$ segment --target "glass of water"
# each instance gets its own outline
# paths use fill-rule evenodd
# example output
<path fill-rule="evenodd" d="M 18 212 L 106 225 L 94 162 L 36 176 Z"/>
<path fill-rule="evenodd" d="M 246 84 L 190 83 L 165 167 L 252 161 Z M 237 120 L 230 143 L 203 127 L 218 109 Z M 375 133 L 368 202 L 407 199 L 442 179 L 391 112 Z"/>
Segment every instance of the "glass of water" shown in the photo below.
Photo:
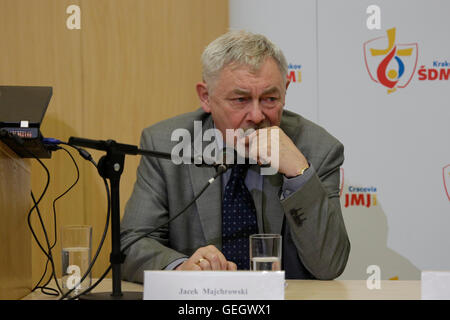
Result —
<path fill-rule="evenodd" d="M 278 234 L 254 234 L 250 236 L 250 269 L 254 271 L 280 271 L 281 269 L 282 240 L 282 236 Z"/>
<path fill-rule="evenodd" d="M 91 251 L 92 227 L 85 225 L 78 225 L 74 226 L 66 226 L 62 228 L 61 236 L 62 246 L 62 289 L 64 293 L 72 289 L 74 289 L 70 295 L 74 296 L 80 293 L 86 289 L 91 285 L 91 272 L 80 284 L 80 281 L 88 269 L 91 262 Z"/>

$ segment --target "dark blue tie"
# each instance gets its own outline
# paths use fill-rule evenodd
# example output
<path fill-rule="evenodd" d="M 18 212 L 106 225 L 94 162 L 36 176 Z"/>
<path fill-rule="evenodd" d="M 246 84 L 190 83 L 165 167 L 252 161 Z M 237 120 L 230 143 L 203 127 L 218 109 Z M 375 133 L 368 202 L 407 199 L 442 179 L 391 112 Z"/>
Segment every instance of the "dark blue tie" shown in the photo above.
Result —
<path fill-rule="evenodd" d="M 249 235 L 257 233 L 257 224 L 256 211 L 251 194 L 245 184 L 245 177 L 249 166 L 241 165 L 236 165 L 233 169 L 229 180 L 226 186 L 224 193 L 222 212 L 222 252 L 228 260 L 236 263 L 238 270 L 248 270 L 250 266 L 249 263 Z"/>

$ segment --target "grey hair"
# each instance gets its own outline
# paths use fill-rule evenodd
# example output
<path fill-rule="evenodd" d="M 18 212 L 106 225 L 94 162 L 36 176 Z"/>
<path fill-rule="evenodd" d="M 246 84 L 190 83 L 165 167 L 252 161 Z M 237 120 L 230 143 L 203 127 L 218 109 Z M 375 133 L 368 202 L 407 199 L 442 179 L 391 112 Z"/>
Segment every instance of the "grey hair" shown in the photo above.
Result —
<path fill-rule="evenodd" d="M 205 49 L 201 57 L 203 72 L 203 80 L 208 84 L 212 85 L 224 67 L 231 64 L 243 65 L 248 66 L 254 70 L 258 70 L 267 57 L 272 57 L 277 64 L 283 78 L 286 79 L 288 69 L 288 65 L 285 57 L 282 51 L 264 35 L 258 34 L 254 34 L 247 31 L 242 30 L 238 31 L 230 31 L 211 42 Z"/>

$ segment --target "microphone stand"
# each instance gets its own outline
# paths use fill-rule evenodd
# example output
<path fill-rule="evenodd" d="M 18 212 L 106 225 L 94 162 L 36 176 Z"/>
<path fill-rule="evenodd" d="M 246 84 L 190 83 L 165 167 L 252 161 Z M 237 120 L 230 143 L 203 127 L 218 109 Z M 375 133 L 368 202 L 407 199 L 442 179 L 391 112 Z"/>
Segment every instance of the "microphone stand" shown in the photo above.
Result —
<path fill-rule="evenodd" d="M 105 292 L 103 293 L 91 293 L 80 296 L 80 300 L 142 300 L 143 296 L 141 292 L 122 292 L 121 285 L 121 266 L 125 259 L 125 255 L 121 253 L 120 240 L 120 178 L 124 168 L 125 155 L 144 155 L 171 160 L 171 154 L 156 151 L 144 150 L 140 149 L 136 146 L 118 143 L 113 140 L 94 140 L 74 137 L 70 137 L 68 144 L 83 147 L 104 151 L 106 151 L 106 155 L 102 156 L 98 163 L 98 173 L 104 178 L 110 180 L 111 198 L 111 237 L 112 245 L 110 259 L 112 270 L 112 293 Z M 202 163 L 201 166 L 212 166 L 218 168 L 218 164 L 207 165 Z"/>

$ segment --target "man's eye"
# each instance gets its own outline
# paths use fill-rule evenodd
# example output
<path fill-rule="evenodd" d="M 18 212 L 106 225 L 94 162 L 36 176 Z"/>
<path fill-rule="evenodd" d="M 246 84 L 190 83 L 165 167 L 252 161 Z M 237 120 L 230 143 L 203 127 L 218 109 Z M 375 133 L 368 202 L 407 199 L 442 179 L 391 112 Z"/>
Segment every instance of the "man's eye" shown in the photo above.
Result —
<path fill-rule="evenodd" d="M 263 101 L 271 103 L 274 102 L 275 102 L 279 99 L 276 97 L 267 97 L 263 99 Z"/>
<path fill-rule="evenodd" d="M 234 99 L 236 102 L 243 103 L 247 102 L 249 99 L 245 97 L 239 97 Z"/>

